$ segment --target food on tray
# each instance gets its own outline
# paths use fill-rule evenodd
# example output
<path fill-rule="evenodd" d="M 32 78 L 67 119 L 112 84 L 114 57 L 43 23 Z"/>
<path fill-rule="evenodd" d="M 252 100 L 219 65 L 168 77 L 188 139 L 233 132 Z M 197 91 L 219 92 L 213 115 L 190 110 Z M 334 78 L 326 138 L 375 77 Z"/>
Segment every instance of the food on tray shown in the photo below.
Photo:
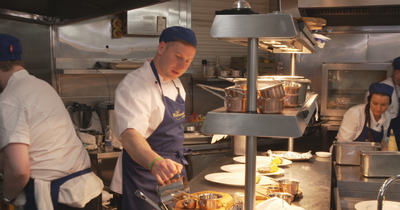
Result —
<path fill-rule="evenodd" d="M 276 163 L 273 163 L 271 166 L 271 168 L 269 172 L 272 173 L 274 173 L 278 171 L 279 169 Z"/>
<path fill-rule="evenodd" d="M 275 163 L 277 165 L 281 164 L 282 162 L 281 158 L 277 156 L 275 158 L 271 163 L 271 165 Z"/>
<path fill-rule="evenodd" d="M 269 173 L 271 169 L 271 167 L 267 166 L 261 166 L 263 167 L 258 167 L 257 170 L 257 172 L 262 173 Z"/>

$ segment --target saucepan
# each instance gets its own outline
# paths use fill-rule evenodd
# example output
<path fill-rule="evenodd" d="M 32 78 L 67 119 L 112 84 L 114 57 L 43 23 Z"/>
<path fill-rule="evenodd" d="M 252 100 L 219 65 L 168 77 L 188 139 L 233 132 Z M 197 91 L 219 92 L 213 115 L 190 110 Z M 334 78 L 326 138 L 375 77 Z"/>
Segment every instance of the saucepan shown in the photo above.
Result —
<path fill-rule="evenodd" d="M 223 196 L 221 194 L 213 193 L 203 193 L 198 196 L 199 200 L 199 204 L 201 209 L 209 210 L 216 209 L 220 209 L 220 208 L 222 205 L 222 200 Z"/>
<path fill-rule="evenodd" d="M 259 113 L 269 114 L 276 113 L 282 113 L 284 108 L 284 100 L 283 98 L 279 99 L 266 98 L 260 98 L 259 97 L 258 102 L 259 108 L 258 106 Z"/>
<path fill-rule="evenodd" d="M 231 95 L 227 94 L 226 95 L 226 97 L 224 97 L 219 94 L 218 94 L 211 90 L 210 89 L 221 91 L 226 93 L 226 91 L 224 89 L 210 86 L 205 85 L 201 84 L 196 84 L 201 87 L 205 90 L 223 99 L 225 104 L 225 107 L 228 112 L 246 112 L 247 98 L 245 97 L 231 97 Z M 245 95 L 245 93 L 239 91 L 234 88 L 230 88 L 230 91 L 236 92 L 238 94 Z"/>
<path fill-rule="evenodd" d="M 259 97 L 264 98 L 269 98 L 280 99 L 284 97 L 285 97 L 285 91 L 282 83 L 279 83 L 271 85 L 258 89 Z"/>

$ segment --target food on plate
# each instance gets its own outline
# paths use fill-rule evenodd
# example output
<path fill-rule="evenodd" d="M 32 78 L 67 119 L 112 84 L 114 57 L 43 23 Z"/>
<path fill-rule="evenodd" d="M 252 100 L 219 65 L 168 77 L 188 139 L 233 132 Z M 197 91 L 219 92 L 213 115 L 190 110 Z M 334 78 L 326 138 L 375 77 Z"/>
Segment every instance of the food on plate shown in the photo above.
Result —
<path fill-rule="evenodd" d="M 267 166 L 261 166 L 263 167 L 258 167 L 257 170 L 257 172 L 262 173 L 269 173 L 271 169 L 271 167 Z"/>
<path fill-rule="evenodd" d="M 279 169 L 276 163 L 273 163 L 271 166 L 271 168 L 269 172 L 272 173 L 274 173 L 278 171 Z"/>
<path fill-rule="evenodd" d="M 277 165 L 281 164 L 282 162 L 281 158 L 277 156 L 275 158 L 271 163 L 271 165 L 275 163 Z"/>
<path fill-rule="evenodd" d="M 256 184 L 258 184 L 259 183 L 261 179 L 261 175 L 259 174 L 257 174 L 256 177 Z"/>

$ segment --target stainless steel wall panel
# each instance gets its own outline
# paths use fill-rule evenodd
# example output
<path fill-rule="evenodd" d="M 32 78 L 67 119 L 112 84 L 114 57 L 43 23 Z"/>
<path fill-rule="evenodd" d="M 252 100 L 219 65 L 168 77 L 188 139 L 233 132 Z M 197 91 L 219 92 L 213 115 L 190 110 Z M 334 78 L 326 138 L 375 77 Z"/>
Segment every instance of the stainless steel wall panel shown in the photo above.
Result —
<path fill-rule="evenodd" d="M 50 34 L 51 26 L 24 22 L 11 20 L 1 19 L 0 17 L 0 33 L 4 33 L 9 34 L 16 37 L 20 39 L 23 49 L 22 59 L 25 62 L 26 68 L 29 72 L 31 74 L 50 83 L 51 85 L 51 57 L 52 59 L 50 48 L 51 50 Z"/>
<path fill-rule="evenodd" d="M 369 37 L 368 49 L 367 58 L 368 62 L 390 62 L 395 58 L 400 56 L 400 42 L 397 40 L 400 40 L 400 33 L 385 33 L 383 34 L 370 34 Z"/>

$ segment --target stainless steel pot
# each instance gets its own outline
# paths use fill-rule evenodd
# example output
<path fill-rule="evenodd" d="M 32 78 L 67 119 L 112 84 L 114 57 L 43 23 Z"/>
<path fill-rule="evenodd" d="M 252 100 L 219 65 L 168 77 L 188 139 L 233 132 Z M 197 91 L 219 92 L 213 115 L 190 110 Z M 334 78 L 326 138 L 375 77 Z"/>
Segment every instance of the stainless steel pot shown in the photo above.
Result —
<path fill-rule="evenodd" d="M 285 97 L 284 103 L 284 107 L 297 107 L 299 104 L 299 95 L 297 94 L 286 94 Z"/>
<path fill-rule="evenodd" d="M 269 114 L 276 113 L 282 113 L 284 108 L 284 99 L 274 99 L 266 98 L 268 99 L 260 98 L 258 99 L 259 109 L 259 113 Z"/>
<path fill-rule="evenodd" d="M 197 197 L 199 197 L 199 204 L 201 209 L 211 210 L 218 209 L 222 206 L 222 200 L 223 196 L 221 194 L 209 193 L 203 193 L 205 194 L 201 194 Z"/>
<path fill-rule="evenodd" d="M 265 98 L 281 99 L 282 98 L 285 96 L 285 93 L 282 82 L 277 84 L 275 84 L 264 87 L 258 90 L 259 94 L 260 97 Z"/>
<path fill-rule="evenodd" d="M 218 97 L 222 98 L 224 100 L 224 104 L 227 111 L 230 112 L 246 112 L 247 98 L 245 97 L 234 97 L 226 96 L 224 97 L 218 94 L 211 90 L 210 89 L 221 91 L 225 92 L 225 90 L 221 88 L 218 88 L 201 84 L 196 84 L 201 87 L 205 90 L 213 94 Z M 239 94 L 245 95 L 244 94 L 244 93 L 232 89 L 230 90 L 235 91 Z"/>

